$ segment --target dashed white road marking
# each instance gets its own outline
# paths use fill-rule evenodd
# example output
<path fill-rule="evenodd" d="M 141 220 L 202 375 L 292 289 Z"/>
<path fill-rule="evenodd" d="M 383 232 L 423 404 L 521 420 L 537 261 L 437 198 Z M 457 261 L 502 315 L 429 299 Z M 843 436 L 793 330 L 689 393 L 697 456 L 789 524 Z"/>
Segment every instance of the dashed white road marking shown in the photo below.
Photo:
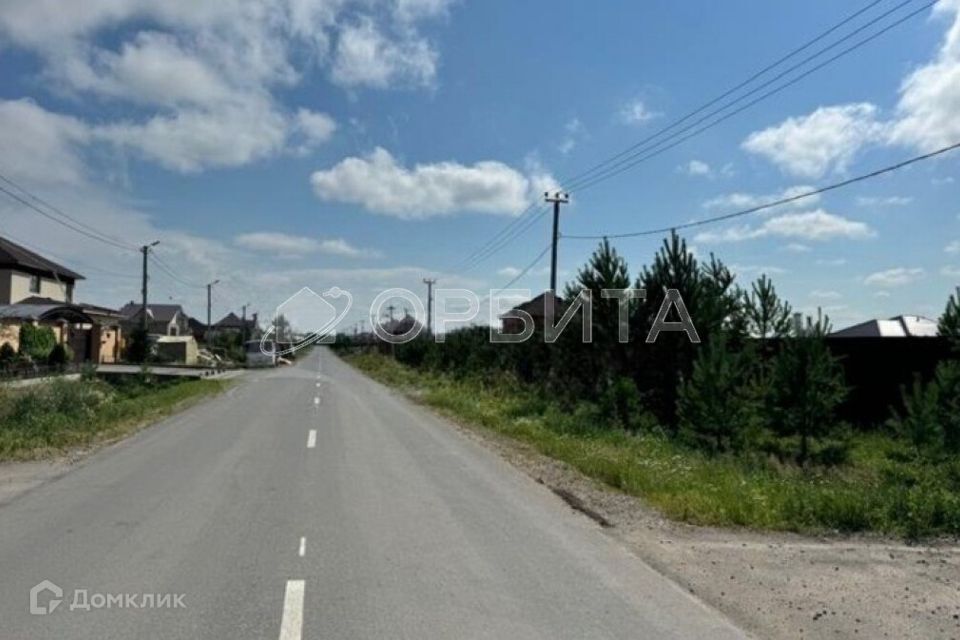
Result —
<path fill-rule="evenodd" d="M 309 449 L 315 448 L 316 444 L 317 432 L 315 429 L 311 429 L 308 434 L 307 447 Z"/>
<path fill-rule="evenodd" d="M 303 607 L 305 590 L 305 580 L 288 580 L 286 584 L 279 640 L 302 640 Z"/>
<path fill-rule="evenodd" d="M 314 404 L 317 405 L 321 404 L 320 403 L 320 399 L 319 396 L 315 396 L 314 400 Z"/>
<path fill-rule="evenodd" d="M 306 544 L 306 540 L 305 536 L 300 538 L 298 553 L 299 557 L 304 557 L 305 555 Z"/>

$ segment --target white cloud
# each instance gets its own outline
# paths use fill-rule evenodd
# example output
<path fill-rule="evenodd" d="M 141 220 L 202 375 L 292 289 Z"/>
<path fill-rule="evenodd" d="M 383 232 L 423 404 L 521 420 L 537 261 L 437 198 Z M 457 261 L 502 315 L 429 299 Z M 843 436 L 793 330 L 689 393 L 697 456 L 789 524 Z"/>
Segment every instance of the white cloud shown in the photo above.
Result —
<path fill-rule="evenodd" d="M 557 148 L 564 155 L 569 154 L 576 146 L 579 138 L 583 137 L 584 133 L 584 128 L 582 123 L 578 118 L 574 117 L 567 122 L 564 126 L 564 136 Z"/>
<path fill-rule="evenodd" d="M 713 177 L 713 171 L 709 164 L 703 161 L 694 159 L 679 167 L 677 169 L 690 176 L 709 177 Z"/>
<path fill-rule="evenodd" d="M 955 0 L 943 0 L 934 6 L 934 15 L 944 16 L 952 20 L 938 52 L 932 61 L 915 69 L 904 78 L 899 89 L 899 99 L 893 117 L 883 121 L 879 119 L 877 107 L 869 102 L 822 107 L 808 115 L 789 118 L 780 124 L 751 134 L 742 145 L 745 150 L 763 156 L 784 170 L 795 175 L 818 178 L 831 171 L 844 172 L 862 148 L 872 144 L 908 146 L 922 152 L 929 152 L 955 142 L 960 136 L 960 120 L 956 116 L 960 106 L 960 3 Z M 943 184 L 945 180 L 934 178 L 934 184 Z"/>
<path fill-rule="evenodd" d="M 737 210 L 751 208 L 797 196 L 815 190 L 813 186 L 803 185 L 796 185 L 786 188 L 781 192 L 769 194 L 755 194 L 740 192 L 725 194 L 715 197 L 703 203 L 703 207 L 710 210 L 721 209 Z M 821 198 L 820 194 L 816 194 L 765 210 L 771 213 L 796 208 L 806 208 L 819 202 Z"/>
<path fill-rule="evenodd" d="M 7 161 L 3 163 L 6 170 L 12 177 L 45 183 L 63 183 L 76 184 L 82 182 L 85 175 L 84 164 L 79 156 L 79 147 L 90 139 L 89 127 L 76 118 L 47 111 L 29 99 L 14 100 L 0 100 L 0 138 Z"/>
<path fill-rule="evenodd" d="M 842 266 L 846 265 L 848 261 L 844 258 L 835 258 L 831 259 L 817 259 L 816 264 L 820 266 Z"/>
<path fill-rule="evenodd" d="M 730 227 L 720 232 L 705 232 L 697 235 L 693 240 L 698 243 L 712 243 L 735 242 L 767 237 L 793 238 L 811 241 L 824 241 L 838 238 L 861 239 L 873 236 L 875 232 L 865 223 L 849 219 L 818 209 L 813 211 L 780 215 L 766 220 L 758 226 L 743 225 L 736 227 Z"/>
<path fill-rule="evenodd" d="M 325 142 L 332 136 L 336 129 L 336 123 L 332 117 L 327 114 L 313 111 L 304 108 L 300 108 L 297 112 L 297 128 L 302 132 L 306 139 L 306 145 L 313 146 Z"/>
<path fill-rule="evenodd" d="M 947 265 L 942 267 L 940 272 L 942 276 L 949 278 L 956 279 L 960 279 L 960 267 L 955 266 L 951 265 Z"/>
<path fill-rule="evenodd" d="M 808 252 L 812 250 L 810 246 L 800 243 L 788 243 L 784 248 L 788 251 L 795 253 L 804 253 Z"/>
<path fill-rule="evenodd" d="M 897 196 L 880 197 L 860 196 L 855 199 L 858 206 L 867 207 L 882 207 L 905 206 L 913 202 L 913 197 Z"/>
<path fill-rule="evenodd" d="M 659 116 L 660 114 L 649 109 L 642 100 L 636 99 L 628 103 L 621 108 L 619 115 L 621 120 L 626 124 L 637 125 L 643 124 Z"/>
<path fill-rule="evenodd" d="M 955 240 L 947 245 L 944 250 L 946 253 L 955 254 L 960 253 L 960 240 Z"/>
<path fill-rule="evenodd" d="M 0 38 L 6 46 L 35 54 L 40 63 L 39 85 L 56 96 L 79 100 L 91 95 L 112 104 L 100 122 L 77 123 L 89 131 L 83 143 L 107 142 L 173 170 L 195 172 L 209 167 L 238 166 L 290 150 L 304 153 L 329 139 L 335 128 L 332 117 L 315 110 L 292 111 L 282 104 L 276 92 L 295 86 L 315 71 L 325 71 L 344 86 L 386 88 L 398 85 L 431 85 L 437 66 L 437 53 L 420 32 L 421 21 L 443 15 L 453 0 L 392 0 L 385 7 L 363 0 L 223 0 L 219 2 L 112 0 L 59 3 L 46 0 L 9 0 L 0 11 Z M 79 135 L 55 144 L 80 145 Z M 68 135 L 60 127 L 47 135 Z"/>
<path fill-rule="evenodd" d="M 769 276 L 783 274 L 787 271 L 781 267 L 765 265 L 747 265 L 731 264 L 729 268 L 735 275 L 747 277 L 753 274 L 761 275 L 765 274 Z"/>
<path fill-rule="evenodd" d="M 960 120 L 956 117 L 960 108 L 960 4 L 955 1 L 938 2 L 935 8 L 935 14 L 952 15 L 953 20 L 936 58 L 931 62 L 916 69 L 905 78 L 900 88 L 900 97 L 897 107 L 897 118 L 891 133 L 891 140 L 895 143 L 910 146 L 925 152 L 953 143 L 960 138 Z"/>
<path fill-rule="evenodd" d="M 831 171 L 844 172 L 858 152 L 866 145 L 882 141 L 887 127 L 877 120 L 877 108 L 868 102 L 818 108 L 809 115 L 789 118 L 778 125 L 750 134 L 742 145 L 745 150 L 764 157 L 791 175 L 809 178 L 819 178 Z"/>
<path fill-rule="evenodd" d="M 870 274 L 864 279 L 864 283 L 869 286 L 877 286 L 886 288 L 906 285 L 911 283 L 923 276 L 925 272 L 922 268 L 914 268 L 898 267 Z"/>
<path fill-rule="evenodd" d="M 344 28 L 339 35 L 333 64 L 332 75 L 334 82 L 346 87 L 368 86 L 378 88 L 385 88 L 395 83 L 428 86 L 433 82 L 436 72 L 438 55 L 426 40 L 411 33 L 399 40 L 391 39 L 368 17 Z"/>
<path fill-rule="evenodd" d="M 468 165 L 451 162 L 416 165 L 410 168 L 403 166 L 386 150 L 378 147 L 367 156 L 346 158 L 330 169 L 317 171 L 310 177 L 315 193 L 322 199 L 363 205 L 368 211 L 390 215 L 405 219 L 419 219 L 462 211 L 496 214 L 516 215 L 553 183 L 551 177 L 541 174 L 526 175 L 500 162 L 486 161 Z"/>
<path fill-rule="evenodd" d="M 821 290 L 817 289 L 810 292 L 810 296 L 811 298 L 827 300 L 834 300 L 842 298 L 842 294 L 838 292 L 830 290 Z"/>
<path fill-rule="evenodd" d="M 498 270 L 497 274 L 506 278 L 512 278 L 516 277 L 521 273 L 521 269 L 512 266 L 508 266 Z"/>
<path fill-rule="evenodd" d="M 253 103 L 247 106 L 210 111 L 190 109 L 181 110 L 171 115 L 156 115 L 143 123 L 129 122 L 116 123 L 99 127 L 95 130 L 97 137 L 122 147 L 128 148 L 167 168 L 183 172 L 195 172 L 210 167 L 237 166 L 275 154 L 284 148 L 290 128 L 286 118 L 265 105 Z"/>
<path fill-rule="evenodd" d="M 379 252 L 356 248 L 343 239 L 336 238 L 330 239 L 318 239 L 306 236 L 297 236 L 276 232 L 253 232 L 238 235 L 234 239 L 234 244 L 247 249 L 281 255 L 294 256 L 300 256 L 311 253 L 321 253 L 338 256 L 356 258 L 377 256 Z"/>

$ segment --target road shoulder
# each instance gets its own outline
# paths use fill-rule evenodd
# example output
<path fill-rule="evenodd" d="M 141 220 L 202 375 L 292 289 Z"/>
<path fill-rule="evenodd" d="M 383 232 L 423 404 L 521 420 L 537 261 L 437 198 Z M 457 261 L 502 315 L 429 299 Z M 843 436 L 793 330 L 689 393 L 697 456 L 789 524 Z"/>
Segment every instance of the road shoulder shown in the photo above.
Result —
<path fill-rule="evenodd" d="M 568 502 L 589 516 L 603 518 L 611 525 L 602 529 L 648 564 L 759 637 L 775 639 L 796 637 L 939 639 L 960 637 L 960 546 L 953 544 L 908 545 L 898 540 L 857 536 L 821 538 L 788 534 L 698 527 L 666 520 L 636 497 L 625 495 L 584 476 L 570 466 L 546 456 L 524 444 L 475 425 L 463 424 L 445 415 L 440 417 L 452 428 L 495 452 L 538 482 L 547 485 Z M 373 380 L 393 394 L 412 400 L 434 415 L 440 414 L 419 402 L 415 394 L 404 393 Z"/>

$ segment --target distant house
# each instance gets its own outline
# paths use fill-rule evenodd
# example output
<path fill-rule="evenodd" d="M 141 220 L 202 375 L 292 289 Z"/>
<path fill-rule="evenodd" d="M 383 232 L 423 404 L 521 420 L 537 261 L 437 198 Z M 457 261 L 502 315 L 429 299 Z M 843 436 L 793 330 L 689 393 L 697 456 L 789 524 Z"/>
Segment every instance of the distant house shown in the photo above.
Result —
<path fill-rule="evenodd" d="M 0 237 L 0 304 L 15 304 L 27 298 L 36 296 L 62 303 L 72 303 L 75 281 L 84 279 L 84 276 L 43 257 L 7 239 Z"/>
<path fill-rule="evenodd" d="M 382 331 L 395 336 L 405 335 L 409 333 L 418 333 L 418 328 L 422 328 L 422 325 L 417 321 L 415 317 L 407 313 L 402 318 L 389 320 L 380 324 Z"/>
<path fill-rule="evenodd" d="M 188 317 L 179 304 L 147 304 L 147 321 L 148 333 L 155 335 L 178 336 L 189 335 Z M 120 313 L 128 331 L 141 326 L 142 318 L 142 305 L 132 301 L 121 308 Z"/>
<path fill-rule="evenodd" d="M 938 322 L 925 317 L 913 315 L 901 315 L 890 319 L 874 319 L 833 332 L 827 337 L 834 338 L 860 338 L 871 337 L 894 338 L 917 337 L 938 337 Z"/>
<path fill-rule="evenodd" d="M 518 311 L 526 312 L 533 319 L 535 331 L 543 331 L 546 321 L 546 317 L 550 315 L 554 323 L 561 317 L 565 309 L 564 300 L 549 290 L 517 306 L 501 315 L 502 327 L 503 332 L 507 334 L 522 334 L 524 327 L 524 321 Z"/>
<path fill-rule="evenodd" d="M 253 314 L 252 318 L 245 320 L 238 316 L 233 312 L 229 312 L 226 316 L 213 325 L 213 330 L 217 333 L 226 334 L 224 333 L 241 334 L 247 336 L 255 336 L 257 332 L 257 315 Z"/>

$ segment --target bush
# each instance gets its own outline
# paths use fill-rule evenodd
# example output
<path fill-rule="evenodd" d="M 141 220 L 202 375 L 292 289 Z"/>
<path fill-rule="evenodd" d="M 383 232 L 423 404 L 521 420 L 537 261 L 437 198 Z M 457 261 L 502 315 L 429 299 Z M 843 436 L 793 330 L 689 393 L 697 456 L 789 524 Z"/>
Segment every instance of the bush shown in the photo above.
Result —
<path fill-rule="evenodd" d="M 684 438 L 713 451 L 742 450 L 750 443 L 755 442 L 763 424 L 761 399 L 755 380 L 757 360 L 753 350 L 745 349 L 735 352 L 729 349 L 725 338 L 719 333 L 709 344 L 702 348 L 695 361 L 690 379 L 682 383 L 678 395 L 678 416 L 680 432 Z"/>
<path fill-rule="evenodd" d="M 55 335 L 52 328 L 44 326 L 35 326 L 28 323 L 21 325 L 19 335 L 20 349 L 20 353 L 30 357 L 34 362 L 45 362 L 50 353 L 57 343 Z"/>
<path fill-rule="evenodd" d="M 785 338 L 771 365 L 769 382 L 765 395 L 771 430 L 782 437 L 796 437 L 800 440 L 794 458 L 803 465 L 810 457 L 811 449 L 817 438 L 828 435 L 838 428 L 836 410 L 846 397 L 847 390 L 842 369 L 827 347 L 824 337 L 827 331 L 827 323 L 812 324 L 803 335 Z"/>
<path fill-rule="evenodd" d="M 947 361 L 939 364 L 931 381 L 925 384 L 917 378 L 910 389 L 902 390 L 904 409 L 902 414 L 895 412 L 889 423 L 895 432 L 912 444 L 917 453 L 931 457 L 960 453 L 960 361 Z"/>
<path fill-rule="evenodd" d="M 47 357 L 47 364 L 55 366 L 64 366 L 73 361 L 73 354 L 72 350 L 68 345 L 62 344 L 56 344 Z"/>
<path fill-rule="evenodd" d="M 638 431 L 644 423 L 642 401 L 641 395 L 632 379 L 622 376 L 615 379 L 601 395 L 600 404 L 600 414 L 606 421 L 631 431 Z"/>
<path fill-rule="evenodd" d="M 129 339 L 126 348 L 126 357 L 129 362 L 141 363 L 148 360 L 151 351 L 148 332 L 140 326 L 131 331 Z"/>
<path fill-rule="evenodd" d="M 13 363 L 16 359 L 17 355 L 16 351 L 9 342 L 4 342 L 0 347 L 0 365 L 7 366 Z"/>

